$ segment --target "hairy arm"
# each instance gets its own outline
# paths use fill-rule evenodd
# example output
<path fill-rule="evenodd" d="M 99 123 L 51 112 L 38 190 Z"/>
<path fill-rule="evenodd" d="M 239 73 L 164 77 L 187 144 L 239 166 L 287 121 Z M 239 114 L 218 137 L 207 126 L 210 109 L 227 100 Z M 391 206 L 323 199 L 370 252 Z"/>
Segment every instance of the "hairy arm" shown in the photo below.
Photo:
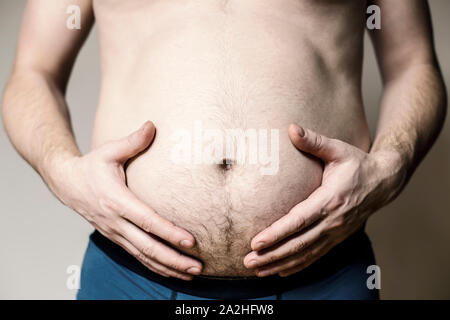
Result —
<path fill-rule="evenodd" d="M 151 208 L 139 199 L 126 187 L 124 166 L 126 161 L 147 148 L 155 136 L 155 126 L 147 120 L 140 129 L 119 140 L 109 142 L 82 156 L 74 138 L 64 95 L 71 69 L 77 54 L 93 23 L 93 13 L 91 0 L 77 0 L 81 13 L 81 30 L 71 30 L 66 27 L 67 9 L 71 1 L 30 0 L 27 5 L 22 24 L 14 66 L 3 96 L 3 117 L 7 132 L 14 146 L 22 156 L 40 175 L 60 201 L 77 212 L 105 236 L 125 249 L 149 269 L 166 277 L 172 276 L 187 280 L 200 273 L 202 266 L 200 262 L 182 254 L 175 248 L 189 248 L 195 245 L 195 238 L 185 230 L 162 218 Z"/>
<path fill-rule="evenodd" d="M 423 157 L 431 147 L 442 127 L 446 112 L 446 92 L 433 47 L 431 24 L 427 2 L 422 0 L 382 0 L 373 2 L 381 7 L 382 29 L 371 32 L 383 80 L 384 87 L 377 131 L 371 150 L 367 153 L 345 142 L 320 135 L 312 130 L 293 125 L 289 129 L 289 137 L 297 148 L 321 159 L 325 166 L 321 185 L 305 200 L 297 205 L 287 214 L 252 239 L 252 252 L 245 257 L 244 264 L 249 268 L 257 268 L 257 275 L 266 276 L 277 273 L 286 276 L 303 270 L 361 227 L 371 214 L 394 199 L 402 189 Z"/>
<path fill-rule="evenodd" d="M 377 56 L 384 87 L 380 109 L 380 114 L 375 138 L 370 152 L 391 152 L 400 160 L 396 163 L 398 168 L 404 170 L 405 182 L 410 178 L 413 172 L 433 144 L 442 128 L 446 114 L 447 102 L 446 90 L 435 53 L 430 15 L 427 1 L 418 0 L 410 1 L 383 0 L 373 2 L 381 7 L 382 26 L 380 30 L 369 31 L 371 36 Z"/>
<path fill-rule="evenodd" d="M 5 128 L 14 146 L 22 156 L 44 179 L 48 183 L 52 184 L 52 176 L 48 169 L 53 167 L 52 163 L 55 158 L 63 157 L 78 156 L 80 152 L 75 142 L 71 127 L 69 113 L 64 96 L 65 90 L 72 67 L 77 54 L 89 32 L 93 23 L 91 1 L 85 0 L 79 2 L 81 10 L 82 22 L 81 30 L 69 30 L 66 26 L 66 7 L 71 3 L 67 1 L 58 1 L 56 5 L 49 6 L 45 0 L 28 1 L 25 11 L 17 47 L 16 57 L 10 77 L 4 92 L 2 108 Z"/>

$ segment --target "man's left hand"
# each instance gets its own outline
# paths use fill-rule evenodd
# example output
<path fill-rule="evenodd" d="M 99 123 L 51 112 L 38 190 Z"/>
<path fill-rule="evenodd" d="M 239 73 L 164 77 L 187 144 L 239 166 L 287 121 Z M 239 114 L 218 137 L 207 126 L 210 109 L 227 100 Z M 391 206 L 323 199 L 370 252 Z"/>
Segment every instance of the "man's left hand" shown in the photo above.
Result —
<path fill-rule="evenodd" d="M 399 192 L 405 180 L 405 169 L 398 153 L 392 151 L 368 153 L 352 145 L 340 140 L 329 138 L 294 124 L 289 127 L 289 137 L 296 148 L 320 159 L 325 163 L 321 185 L 306 199 L 294 207 L 284 216 L 262 231 L 253 238 L 251 244 L 252 251 L 244 259 L 244 265 L 248 268 L 255 269 L 256 275 L 261 277 L 277 274 L 286 276 L 299 272 L 327 253 L 332 248 L 358 230 L 372 213 L 392 200 Z"/>

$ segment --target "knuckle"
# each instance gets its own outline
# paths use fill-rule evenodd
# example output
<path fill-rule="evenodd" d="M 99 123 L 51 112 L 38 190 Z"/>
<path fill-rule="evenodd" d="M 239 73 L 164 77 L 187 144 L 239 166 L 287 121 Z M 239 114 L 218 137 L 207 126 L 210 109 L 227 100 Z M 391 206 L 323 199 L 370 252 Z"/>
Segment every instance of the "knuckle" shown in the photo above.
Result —
<path fill-rule="evenodd" d="M 106 236 L 106 237 L 110 239 L 114 238 L 115 233 L 113 229 L 113 228 L 106 224 L 101 227 L 102 232 L 100 232 Z"/>
<path fill-rule="evenodd" d="M 306 221 L 305 217 L 301 216 L 298 216 L 295 221 L 294 224 L 295 227 L 298 231 L 298 229 L 302 229 L 306 225 Z"/>
<path fill-rule="evenodd" d="M 321 135 L 319 134 L 315 134 L 315 136 L 313 140 L 313 148 L 317 150 L 322 148 L 323 143 L 323 139 Z"/>
<path fill-rule="evenodd" d="M 182 269 L 183 267 L 182 255 L 179 253 L 177 253 L 176 258 L 175 256 L 173 260 L 172 258 L 168 265 L 170 268 L 175 269 Z"/>
<path fill-rule="evenodd" d="M 306 245 L 305 241 L 304 241 L 300 239 L 295 243 L 294 247 L 294 251 L 297 252 L 303 250 L 306 246 Z"/>
<path fill-rule="evenodd" d="M 157 272 L 154 270 L 156 270 L 154 262 L 150 259 L 143 253 L 139 251 L 135 256 L 136 259 L 141 262 L 141 263 L 149 268 L 153 268 L 153 270 L 151 271 Z"/>
<path fill-rule="evenodd" d="M 103 212 L 111 212 L 118 211 L 118 206 L 115 200 L 112 199 L 108 197 L 100 197 L 98 201 L 99 202 L 99 206 Z"/>
<path fill-rule="evenodd" d="M 140 252 L 145 258 L 154 259 L 155 257 L 155 251 L 153 246 L 150 245 L 148 246 L 143 247 L 141 251 Z"/>
<path fill-rule="evenodd" d="M 327 217 L 330 211 L 331 210 L 327 207 L 322 207 L 321 209 L 320 207 L 319 213 L 318 213 L 320 217 Z"/>
<path fill-rule="evenodd" d="M 142 219 L 140 227 L 145 231 L 150 232 L 154 229 L 153 228 L 154 223 L 152 219 L 147 217 Z"/>
<path fill-rule="evenodd" d="M 119 209 L 116 211 L 121 218 L 126 218 L 127 216 L 126 211 L 121 209 Z"/>
<path fill-rule="evenodd" d="M 279 255 L 273 254 L 274 255 L 269 255 L 271 256 L 267 257 L 267 263 L 271 263 L 279 259 L 279 257 L 278 259 Z"/>
<path fill-rule="evenodd" d="M 123 225 L 116 220 L 111 226 L 112 230 L 113 228 L 114 233 L 119 235 L 123 234 Z"/>
<path fill-rule="evenodd" d="M 143 252 L 142 251 L 138 251 L 135 255 L 136 259 L 137 259 L 144 263 L 145 264 L 147 264 L 147 258 Z"/>
<path fill-rule="evenodd" d="M 103 228 L 111 235 L 119 235 L 119 229 L 117 224 L 113 221 L 110 221 L 106 222 Z"/>
<path fill-rule="evenodd" d="M 346 203 L 346 199 L 345 198 L 342 194 L 338 193 L 336 193 L 331 199 L 327 205 L 326 207 L 326 211 L 332 211 L 342 206 Z"/>

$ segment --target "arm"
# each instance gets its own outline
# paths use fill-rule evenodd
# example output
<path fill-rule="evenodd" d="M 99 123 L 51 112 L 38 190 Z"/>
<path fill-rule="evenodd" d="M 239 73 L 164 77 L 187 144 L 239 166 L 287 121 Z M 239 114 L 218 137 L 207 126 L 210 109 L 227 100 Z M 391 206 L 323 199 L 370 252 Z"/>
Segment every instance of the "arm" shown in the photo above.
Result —
<path fill-rule="evenodd" d="M 70 72 L 77 54 L 93 23 L 93 13 L 90 0 L 78 1 L 81 11 L 82 25 L 80 30 L 70 30 L 66 28 L 66 8 L 71 2 L 67 0 L 61 1 L 34 0 L 28 2 L 22 24 L 14 66 L 3 96 L 3 117 L 7 132 L 14 146 L 22 156 L 40 175 L 60 201 L 76 211 L 104 235 L 121 246 L 151 270 L 165 276 L 172 276 L 187 280 L 192 279 L 192 274 L 198 274 L 201 270 L 201 263 L 180 253 L 159 239 L 163 239 L 175 247 L 192 247 L 196 241 L 189 233 L 157 215 L 154 211 L 141 201 L 126 187 L 124 167 L 126 161 L 148 147 L 154 137 L 155 129 L 151 122 L 145 122 L 141 129 L 120 140 L 109 142 L 83 156 L 75 142 L 71 127 L 69 114 L 64 95 Z"/>
<path fill-rule="evenodd" d="M 375 137 L 370 153 L 392 152 L 398 159 L 397 166 L 404 171 L 405 180 L 409 179 L 415 169 L 431 147 L 442 128 L 446 114 L 447 103 L 446 90 L 434 50 L 433 37 L 429 9 L 427 1 L 394 1 L 375 1 L 381 7 L 383 23 L 381 31 L 376 30 L 370 33 L 376 53 L 383 81 L 384 88 L 381 103 L 379 120 Z"/>
<path fill-rule="evenodd" d="M 426 0 L 384 0 L 379 2 L 382 12 L 382 31 L 373 31 L 372 37 L 383 80 L 384 88 L 378 125 L 374 143 L 368 153 L 342 141 L 326 137 L 293 124 L 289 129 L 289 136 L 296 147 L 321 159 L 325 164 L 322 183 L 308 198 L 296 206 L 286 215 L 254 237 L 251 244 L 253 251 L 245 257 L 244 264 L 250 268 L 256 268 L 259 277 L 278 273 L 284 277 L 304 269 L 360 228 L 371 214 L 394 199 L 403 188 L 413 172 L 433 143 L 442 127 L 446 112 L 446 92 L 433 48 L 430 18 Z"/>
<path fill-rule="evenodd" d="M 73 63 L 79 50 L 93 25 L 93 17 L 90 1 L 81 1 L 81 12 L 83 25 L 80 30 L 70 30 L 66 28 L 66 18 L 65 7 L 69 5 L 68 1 L 60 1 L 58 5 L 52 5 L 44 4 L 45 1 L 29 1 L 25 10 L 17 47 L 16 56 L 11 74 L 5 89 L 3 99 L 3 117 L 6 130 L 14 146 L 22 156 L 34 169 L 38 171 L 51 188 L 53 183 L 48 169 L 52 167 L 50 163 L 57 157 L 69 157 L 81 155 L 74 139 L 70 123 L 69 114 L 64 98 L 64 94 Z"/>

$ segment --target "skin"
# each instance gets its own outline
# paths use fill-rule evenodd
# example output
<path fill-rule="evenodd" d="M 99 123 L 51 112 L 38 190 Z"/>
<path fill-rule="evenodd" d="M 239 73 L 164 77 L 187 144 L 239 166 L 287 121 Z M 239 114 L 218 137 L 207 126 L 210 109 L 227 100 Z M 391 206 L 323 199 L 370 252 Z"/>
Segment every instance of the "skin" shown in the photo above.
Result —
<path fill-rule="evenodd" d="M 384 84 L 380 116 L 374 141 L 369 149 L 360 109 L 346 94 L 324 112 L 336 111 L 335 121 L 315 132 L 307 126 L 319 127 L 321 116 L 316 115 L 304 123 L 291 124 L 282 122 L 275 124 L 285 129 L 300 162 L 303 166 L 306 153 L 323 162 L 324 170 L 321 185 L 287 213 L 250 236 L 249 251 L 242 260 L 243 267 L 261 277 L 277 273 L 283 276 L 298 272 L 308 266 L 358 229 L 371 214 L 394 199 L 402 189 L 438 135 L 445 117 L 446 93 L 433 48 L 430 23 L 426 2 L 417 0 L 409 1 L 386 0 L 379 3 L 383 13 L 383 30 L 371 32 Z M 150 206 L 139 193 L 139 169 L 133 173 L 133 167 L 139 167 L 139 158 L 126 169 L 129 160 L 150 149 L 157 151 L 156 126 L 148 121 L 136 132 L 136 122 L 151 115 L 158 121 L 160 116 L 148 101 L 148 114 L 131 113 L 122 106 L 132 106 L 138 102 L 115 96 L 115 90 L 102 89 L 101 99 L 91 151 L 83 156 L 75 143 L 64 95 L 73 62 L 93 22 L 92 2 L 79 0 L 83 18 L 81 33 L 54 26 L 65 25 L 65 16 L 58 13 L 72 1 L 59 1 L 61 7 L 45 5 L 45 1 L 34 0 L 29 3 L 25 14 L 14 67 L 3 97 L 3 117 L 8 135 L 20 154 L 34 167 L 58 199 L 81 215 L 105 236 L 121 246 L 151 270 L 160 274 L 188 280 L 204 271 L 204 265 L 193 257 L 196 249 L 203 247 L 190 232 Z M 137 68 L 127 68 L 135 61 L 136 57 L 115 56 L 114 45 L 143 27 L 126 23 L 110 32 L 114 25 L 106 22 L 127 18 L 97 2 L 96 14 L 100 30 L 102 68 L 110 72 L 132 69 L 138 77 L 148 73 L 144 64 Z M 359 50 L 352 47 L 334 50 L 330 41 L 324 41 L 325 49 L 310 61 L 338 61 L 356 69 L 346 56 Z M 326 14 L 311 18 L 315 24 L 329 18 L 326 0 L 316 6 L 307 1 L 299 1 L 312 13 L 323 10 Z M 103 87 L 125 88 L 121 81 L 127 74 L 104 78 Z M 304 74 L 318 74 L 324 70 L 308 61 L 301 70 Z M 344 124 L 350 120 L 361 127 L 350 132 Z M 360 76 L 358 71 L 348 72 L 355 83 Z M 324 83 L 315 88 L 324 95 L 328 89 Z M 297 114 L 308 116 L 308 109 L 301 105 Z M 340 23 L 344 34 L 354 27 Z M 158 78 L 152 86 L 164 90 Z M 157 131 L 163 136 L 166 130 L 161 123 Z M 127 8 L 130 13 L 138 14 L 140 10 Z M 179 79 L 187 72 L 181 72 L 172 78 Z M 354 113 L 357 121 L 344 117 Z M 331 76 L 339 74 L 341 70 L 331 70 Z M 123 93 L 137 89 L 129 85 Z M 181 18 L 185 12 L 181 8 L 178 12 Z M 338 88 L 330 88 L 339 96 Z M 120 120 L 107 123 L 112 117 Z M 134 117 L 133 121 L 121 120 Z"/>
<path fill-rule="evenodd" d="M 246 256 L 244 262 L 247 267 L 256 269 L 257 275 L 263 277 L 277 273 L 281 276 L 287 276 L 303 270 L 353 233 L 378 209 L 393 200 L 401 191 L 417 166 L 431 146 L 440 130 L 445 117 L 447 100 L 446 93 L 431 42 L 432 36 L 427 4 L 417 1 L 375 1 L 384 14 L 382 32 L 371 33 L 383 79 L 384 89 L 381 104 L 381 113 L 374 142 L 368 153 L 344 142 L 324 136 L 294 124 L 289 129 L 290 139 L 299 151 L 308 153 L 322 160 L 325 166 L 322 183 L 308 198 L 293 208 L 288 214 L 254 237 L 251 244 L 253 251 Z"/>

